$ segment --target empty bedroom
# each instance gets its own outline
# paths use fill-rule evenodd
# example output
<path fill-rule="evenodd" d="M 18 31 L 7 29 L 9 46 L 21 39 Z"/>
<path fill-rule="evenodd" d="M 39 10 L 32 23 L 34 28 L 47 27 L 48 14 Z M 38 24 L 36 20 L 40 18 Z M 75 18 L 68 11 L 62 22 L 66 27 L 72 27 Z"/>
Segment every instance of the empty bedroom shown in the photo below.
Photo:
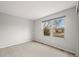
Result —
<path fill-rule="evenodd" d="M 79 57 L 79 35 L 79 18 L 79 2 L 77 1 L 0 1 L 0 57 Z"/>

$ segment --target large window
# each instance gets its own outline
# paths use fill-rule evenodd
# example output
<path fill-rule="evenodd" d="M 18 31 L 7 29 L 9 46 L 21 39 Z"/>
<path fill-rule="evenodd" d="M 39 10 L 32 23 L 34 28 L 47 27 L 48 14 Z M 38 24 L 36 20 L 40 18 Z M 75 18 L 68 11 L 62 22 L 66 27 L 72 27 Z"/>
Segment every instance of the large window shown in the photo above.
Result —
<path fill-rule="evenodd" d="M 42 28 L 43 34 L 44 36 L 48 36 L 59 37 L 64 38 L 64 17 L 66 16 L 61 16 L 63 17 L 58 17 L 53 19 L 42 21 Z"/>

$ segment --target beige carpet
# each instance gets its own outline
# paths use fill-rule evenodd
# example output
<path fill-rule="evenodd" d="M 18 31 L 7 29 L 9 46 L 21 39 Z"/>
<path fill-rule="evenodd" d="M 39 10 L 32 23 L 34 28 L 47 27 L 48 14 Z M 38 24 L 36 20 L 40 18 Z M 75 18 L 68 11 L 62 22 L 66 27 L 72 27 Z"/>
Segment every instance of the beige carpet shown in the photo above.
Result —
<path fill-rule="evenodd" d="M 64 51 L 59 50 L 55 48 L 45 45 L 35 42 L 30 42 L 26 43 L 18 45 L 5 48 L 1 48 L 0 51 L 0 56 L 7 57 L 71 57 L 75 56 L 71 54 Z"/>

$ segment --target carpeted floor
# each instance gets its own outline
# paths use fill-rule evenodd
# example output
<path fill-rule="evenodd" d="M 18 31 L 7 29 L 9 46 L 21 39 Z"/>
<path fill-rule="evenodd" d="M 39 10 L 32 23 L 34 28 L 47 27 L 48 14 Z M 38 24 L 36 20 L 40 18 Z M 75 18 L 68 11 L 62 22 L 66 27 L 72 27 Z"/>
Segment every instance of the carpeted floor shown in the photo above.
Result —
<path fill-rule="evenodd" d="M 71 54 L 64 51 L 62 51 L 58 49 L 45 45 L 35 42 L 27 42 L 29 43 L 25 43 L 18 45 L 5 48 L 0 48 L 0 56 L 5 57 L 73 57 L 75 56 Z"/>

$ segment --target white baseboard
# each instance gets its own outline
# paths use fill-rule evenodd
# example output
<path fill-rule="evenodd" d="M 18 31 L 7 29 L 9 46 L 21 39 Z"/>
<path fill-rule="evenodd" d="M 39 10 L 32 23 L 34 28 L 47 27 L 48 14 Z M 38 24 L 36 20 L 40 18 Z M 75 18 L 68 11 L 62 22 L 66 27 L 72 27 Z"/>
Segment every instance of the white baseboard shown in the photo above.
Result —
<path fill-rule="evenodd" d="M 55 47 L 62 50 L 69 52 L 69 53 L 76 54 L 76 52 L 68 49 L 62 47 L 58 45 L 58 46 L 55 44 L 51 45 L 44 42 L 38 41 L 39 40 L 35 40 L 33 41 L 37 41 L 37 42 L 45 44 L 50 46 Z"/>
<path fill-rule="evenodd" d="M 17 45 L 24 43 L 31 41 L 32 40 L 26 40 L 24 41 L 18 42 L 14 43 L 16 42 L 11 43 L 11 42 L 7 44 L 0 45 L 0 48 L 4 48 L 12 46 Z"/>

